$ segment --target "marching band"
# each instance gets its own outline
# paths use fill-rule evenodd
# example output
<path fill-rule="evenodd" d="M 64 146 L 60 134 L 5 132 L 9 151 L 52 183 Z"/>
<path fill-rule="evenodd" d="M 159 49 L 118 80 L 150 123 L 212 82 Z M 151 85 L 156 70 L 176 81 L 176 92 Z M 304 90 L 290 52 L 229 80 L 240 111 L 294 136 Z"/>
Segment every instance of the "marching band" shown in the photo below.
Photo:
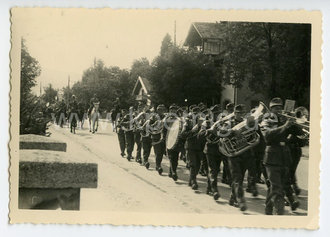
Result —
<path fill-rule="evenodd" d="M 177 169 L 179 159 L 185 161 L 189 170 L 189 180 L 188 185 L 194 190 L 198 189 L 197 175 L 200 174 L 207 177 L 207 186 L 206 193 L 213 196 L 214 200 L 219 199 L 221 193 L 218 187 L 218 179 L 221 163 L 223 164 L 222 181 L 231 187 L 231 194 L 229 200 L 229 205 L 237 207 L 242 211 L 248 209 L 244 195 L 243 182 L 246 171 L 248 172 L 246 192 L 250 192 L 254 197 L 258 196 L 257 183 L 266 183 L 268 189 L 266 200 L 265 215 L 283 215 L 286 203 L 294 211 L 300 206 L 297 197 L 300 193 L 295 174 L 302 153 L 301 148 L 308 143 L 309 133 L 308 111 L 304 109 L 297 110 L 293 117 L 283 111 L 283 101 L 279 98 L 273 98 L 269 104 L 269 108 L 261 102 L 258 107 L 246 112 L 246 107 L 242 104 L 235 105 L 231 103 L 227 104 L 226 108 L 223 112 L 220 105 L 215 105 L 208 109 L 203 103 L 186 108 L 171 104 L 168 113 L 164 105 L 158 105 L 155 111 L 141 102 L 135 112 L 133 107 L 129 107 L 129 111 L 122 109 L 115 123 L 122 157 L 124 157 L 129 161 L 133 158 L 132 154 L 135 143 L 137 147 L 135 161 L 149 169 L 149 158 L 152 146 L 155 154 L 155 168 L 161 176 L 163 172 L 162 163 L 163 155 L 167 156 L 170 162 L 168 176 L 176 182 L 178 178 Z M 264 180 L 260 177 L 262 173 Z"/>

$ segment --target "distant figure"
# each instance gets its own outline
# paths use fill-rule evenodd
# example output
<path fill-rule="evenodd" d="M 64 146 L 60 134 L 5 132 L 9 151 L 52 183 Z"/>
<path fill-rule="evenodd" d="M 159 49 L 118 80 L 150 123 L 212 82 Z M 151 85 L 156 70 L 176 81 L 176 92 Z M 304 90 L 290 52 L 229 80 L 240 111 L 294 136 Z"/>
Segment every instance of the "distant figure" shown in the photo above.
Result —
<path fill-rule="evenodd" d="M 91 99 L 90 102 L 90 106 L 88 110 L 88 115 L 89 117 L 91 113 L 93 108 L 94 108 L 94 104 L 97 103 L 99 103 L 99 99 L 97 97 L 95 93 L 94 95 Z"/>
<path fill-rule="evenodd" d="M 70 132 L 75 134 L 75 131 L 77 126 L 78 114 L 78 103 L 77 103 L 75 95 L 72 95 L 72 101 L 69 106 L 69 111 L 70 117 L 69 115 L 70 128 Z"/>
<path fill-rule="evenodd" d="M 57 105 L 56 112 L 56 121 L 57 125 L 58 125 L 62 128 L 65 121 L 66 115 L 66 105 L 63 99 L 62 99 L 58 106 Z"/>

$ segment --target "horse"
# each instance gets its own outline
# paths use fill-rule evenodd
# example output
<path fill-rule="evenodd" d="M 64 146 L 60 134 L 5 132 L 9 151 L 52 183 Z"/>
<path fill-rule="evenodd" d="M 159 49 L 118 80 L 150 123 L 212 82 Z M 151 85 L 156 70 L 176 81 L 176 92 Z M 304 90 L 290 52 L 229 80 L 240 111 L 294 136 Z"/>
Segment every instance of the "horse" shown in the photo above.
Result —
<path fill-rule="evenodd" d="M 93 103 L 94 106 L 90 114 L 89 115 L 89 122 L 90 132 L 95 133 L 97 131 L 98 127 L 99 111 L 99 104 L 100 104 L 98 101 L 97 103 Z M 96 124 L 96 129 L 95 127 Z"/>

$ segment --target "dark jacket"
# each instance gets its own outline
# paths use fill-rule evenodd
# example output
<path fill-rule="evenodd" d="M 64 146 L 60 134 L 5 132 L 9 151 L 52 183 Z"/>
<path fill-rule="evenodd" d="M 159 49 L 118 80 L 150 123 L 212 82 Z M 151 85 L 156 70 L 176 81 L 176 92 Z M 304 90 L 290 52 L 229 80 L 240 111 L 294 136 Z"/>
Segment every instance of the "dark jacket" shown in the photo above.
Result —
<path fill-rule="evenodd" d="M 265 154 L 264 156 L 263 163 L 266 165 L 283 166 L 288 166 L 291 162 L 291 157 L 289 148 L 286 143 L 287 143 L 287 138 L 289 134 L 290 129 L 279 122 L 274 122 L 274 120 L 267 119 L 269 120 L 264 120 L 261 124 L 261 131 L 264 137 L 266 144 Z"/>

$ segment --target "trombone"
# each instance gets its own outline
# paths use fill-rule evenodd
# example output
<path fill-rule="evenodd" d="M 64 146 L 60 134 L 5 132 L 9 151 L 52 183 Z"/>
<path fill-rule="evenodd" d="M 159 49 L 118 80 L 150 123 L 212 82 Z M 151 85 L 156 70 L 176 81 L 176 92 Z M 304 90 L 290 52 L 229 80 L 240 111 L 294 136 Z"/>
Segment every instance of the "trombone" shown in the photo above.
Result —
<path fill-rule="evenodd" d="M 303 134 L 299 136 L 298 137 L 298 138 L 303 139 L 309 139 L 309 135 L 310 133 L 309 131 L 310 127 L 310 123 L 308 119 L 309 117 L 309 112 L 305 107 L 301 106 L 299 107 L 298 107 L 292 112 L 282 111 L 282 113 L 280 115 L 288 119 L 292 119 L 295 125 L 300 126 L 303 132 Z"/>

